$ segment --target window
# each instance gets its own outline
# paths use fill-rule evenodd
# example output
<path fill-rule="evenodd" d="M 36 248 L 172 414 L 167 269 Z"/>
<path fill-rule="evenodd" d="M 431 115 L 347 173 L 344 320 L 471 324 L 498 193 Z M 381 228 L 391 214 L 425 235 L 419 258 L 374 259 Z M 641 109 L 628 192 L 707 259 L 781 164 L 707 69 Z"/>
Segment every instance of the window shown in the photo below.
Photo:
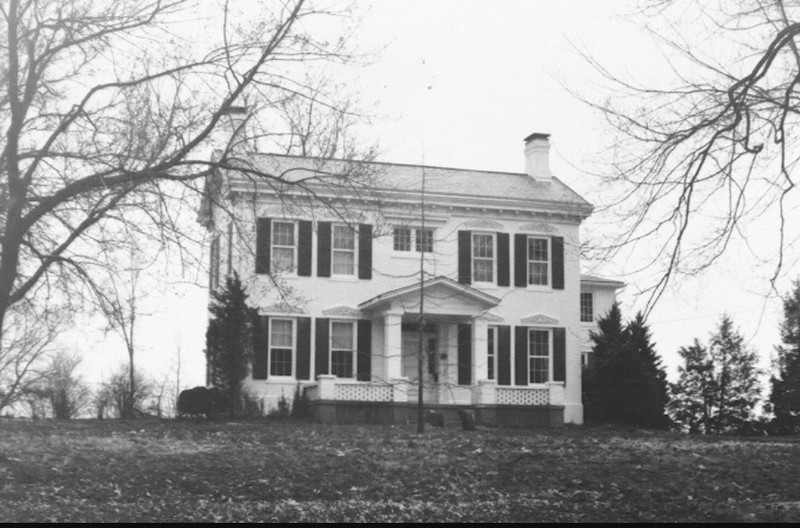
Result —
<path fill-rule="evenodd" d="M 356 251 L 356 238 L 354 230 L 350 227 L 345 225 L 333 225 L 332 255 L 332 275 L 355 275 Z"/>
<path fill-rule="evenodd" d="M 278 319 L 270 318 L 269 349 L 269 372 L 271 377 L 289 377 L 293 376 L 293 361 L 295 349 L 294 320 L 288 319 Z"/>
<path fill-rule="evenodd" d="M 294 272 L 296 259 L 296 227 L 294 222 L 285 222 L 273 221 L 272 226 L 271 270 L 275 272 L 283 271 L 286 272 Z"/>
<path fill-rule="evenodd" d="M 355 324 L 352 322 L 331 322 L 330 336 L 331 342 L 330 348 L 331 354 L 330 365 L 331 363 L 331 374 L 343 378 L 354 378 L 355 335 Z"/>
<path fill-rule="evenodd" d="M 580 318 L 581 322 L 590 322 L 590 323 L 594 321 L 593 310 L 593 292 L 580 292 Z"/>
<path fill-rule="evenodd" d="M 529 357 L 529 383 L 544 383 L 549 381 L 550 353 L 550 332 L 546 330 L 539 330 L 531 329 L 529 332 L 528 349 Z"/>
<path fill-rule="evenodd" d="M 494 234 L 488 233 L 473 233 L 472 238 L 472 258 L 473 264 L 472 268 L 473 276 L 472 278 L 473 282 L 494 282 L 495 259 L 494 244 L 495 239 Z"/>
<path fill-rule="evenodd" d="M 433 252 L 433 229 L 420 229 L 422 228 L 413 229 L 406 227 L 395 227 L 393 233 L 393 247 L 394 251 L 405 252 L 411 252 L 413 247 L 416 252 Z"/>
<path fill-rule="evenodd" d="M 495 380 L 495 374 L 496 356 L 498 348 L 498 342 L 497 344 L 498 335 L 497 328 L 493 326 L 488 326 L 487 353 L 487 380 Z"/>
<path fill-rule="evenodd" d="M 528 285 L 549 285 L 549 239 L 528 237 Z"/>

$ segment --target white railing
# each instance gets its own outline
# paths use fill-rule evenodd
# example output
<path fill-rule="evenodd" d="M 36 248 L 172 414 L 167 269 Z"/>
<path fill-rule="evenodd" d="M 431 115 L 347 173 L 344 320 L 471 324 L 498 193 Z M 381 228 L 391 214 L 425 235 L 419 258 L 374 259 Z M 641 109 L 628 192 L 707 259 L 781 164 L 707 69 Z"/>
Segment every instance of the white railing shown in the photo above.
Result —
<path fill-rule="evenodd" d="M 550 390 L 547 388 L 538 388 L 497 386 L 495 393 L 495 403 L 499 405 L 548 405 L 550 402 Z"/>
<path fill-rule="evenodd" d="M 389 402 L 393 401 L 394 389 L 392 385 L 384 383 L 358 382 L 337 382 L 335 386 L 335 400 L 358 401 L 383 402 Z"/>

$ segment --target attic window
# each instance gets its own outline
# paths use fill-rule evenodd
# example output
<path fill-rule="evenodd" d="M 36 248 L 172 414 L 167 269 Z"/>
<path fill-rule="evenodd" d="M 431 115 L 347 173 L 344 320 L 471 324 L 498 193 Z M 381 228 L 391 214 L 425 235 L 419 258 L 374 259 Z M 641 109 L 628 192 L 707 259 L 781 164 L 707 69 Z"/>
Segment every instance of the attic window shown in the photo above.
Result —
<path fill-rule="evenodd" d="M 393 249 L 397 252 L 411 252 L 412 250 L 416 252 L 433 252 L 433 229 L 425 229 L 417 228 L 413 229 L 409 227 L 395 227 L 393 233 Z"/>

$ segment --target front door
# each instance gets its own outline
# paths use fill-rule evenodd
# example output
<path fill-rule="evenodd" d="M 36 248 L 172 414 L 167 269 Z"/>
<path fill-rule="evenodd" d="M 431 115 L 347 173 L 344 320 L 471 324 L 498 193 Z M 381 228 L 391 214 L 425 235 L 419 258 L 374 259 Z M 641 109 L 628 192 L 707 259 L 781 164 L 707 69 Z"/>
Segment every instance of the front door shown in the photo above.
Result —
<path fill-rule="evenodd" d="M 437 339 L 435 332 L 426 332 L 423 336 L 423 372 L 424 402 L 435 403 L 438 398 L 438 383 L 439 379 L 438 368 Z M 418 395 L 417 391 L 419 346 L 419 336 L 417 332 L 403 332 L 402 347 L 402 375 L 412 382 L 409 391 L 409 401 L 416 401 Z"/>

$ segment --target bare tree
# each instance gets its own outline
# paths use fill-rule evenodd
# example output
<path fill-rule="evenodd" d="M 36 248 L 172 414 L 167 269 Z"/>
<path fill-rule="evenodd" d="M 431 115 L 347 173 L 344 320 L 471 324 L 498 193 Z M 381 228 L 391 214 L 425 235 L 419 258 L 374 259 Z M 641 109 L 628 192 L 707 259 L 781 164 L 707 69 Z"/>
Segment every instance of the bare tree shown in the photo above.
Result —
<path fill-rule="evenodd" d="M 80 356 L 73 355 L 60 351 L 53 357 L 49 363 L 41 385 L 42 391 L 49 403 L 54 418 L 61 419 L 69 419 L 77 417 L 88 404 L 90 391 L 77 370 L 81 362 Z"/>
<path fill-rule="evenodd" d="M 337 94 L 322 93 L 318 86 L 306 86 L 300 73 L 311 64 L 352 60 L 347 41 L 330 34 L 330 26 L 315 21 L 337 13 L 316 8 L 305 0 L 261 4 L 172 0 L 10 0 L 2 5 L 0 121 L 4 134 L 0 144 L 0 332 L 9 332 L 8 309 L 38 294 L 49 301 L 81 284 L 94 288 L 92 267 L 99 264 L 97 250 L 120 225 L 150 237 L 158 248 L 182 240 L 178 214 L 194 209 L 190 197 L 222 170 L 234 168 L 280 193 L 287 188 L 310 189 L 314 183 L 338 185 L 358 176 L 358 169 L 332 174 L 326 172 L 298 181 L 237 156 L 239 144 L 246 139 L 253 146 L 278 141 L 287 129 L 271 110 L 290 97 L 337 109 Z M 259 111 L 235 126 L 237 134 L 215 144 L 215 133 L 242 102 Z M 186 18 L 203 23 L 201 27 L 186 25 Z M 348 16 L 327 18 L 344 25 Z M 213 159 L 208 153 L 212 145 L 219 148 Z M 36 288 L 47 283 L 47 292 Z"/>
<path fill-rule="evenodd" d="M 800 80 L 800 2 L 780 0 L 747 0 L 739 2 L 670 2 L 661 0 L 647 2 L 635 20 L 648 29 L 667 59 L 653 62 L 659 80 L 650 82 L 615 72 L 586 54 L 606 82 L 602 101 L 582 96 L 603 113 L 617 133 L 609 150 L 614 156 L 606 186 L 620 192 L 604 206 L 623 227 L 621 235 L 602 246 L 614 252 L 633 246 L 645 247 L 651 264 L 659 270 L 658 279 L 650 286 L 650 308 L 675 276 L 703 272 L 733 247 L 741 248 L 736 257 L 753 259 L 757 266 L 766 266 L 772 284 L 796 264 L 790 249 L 797 249 L 798 235 L 796 229 L 798 198 L 794 180 L 800 153 L 798 148 Z"/>

